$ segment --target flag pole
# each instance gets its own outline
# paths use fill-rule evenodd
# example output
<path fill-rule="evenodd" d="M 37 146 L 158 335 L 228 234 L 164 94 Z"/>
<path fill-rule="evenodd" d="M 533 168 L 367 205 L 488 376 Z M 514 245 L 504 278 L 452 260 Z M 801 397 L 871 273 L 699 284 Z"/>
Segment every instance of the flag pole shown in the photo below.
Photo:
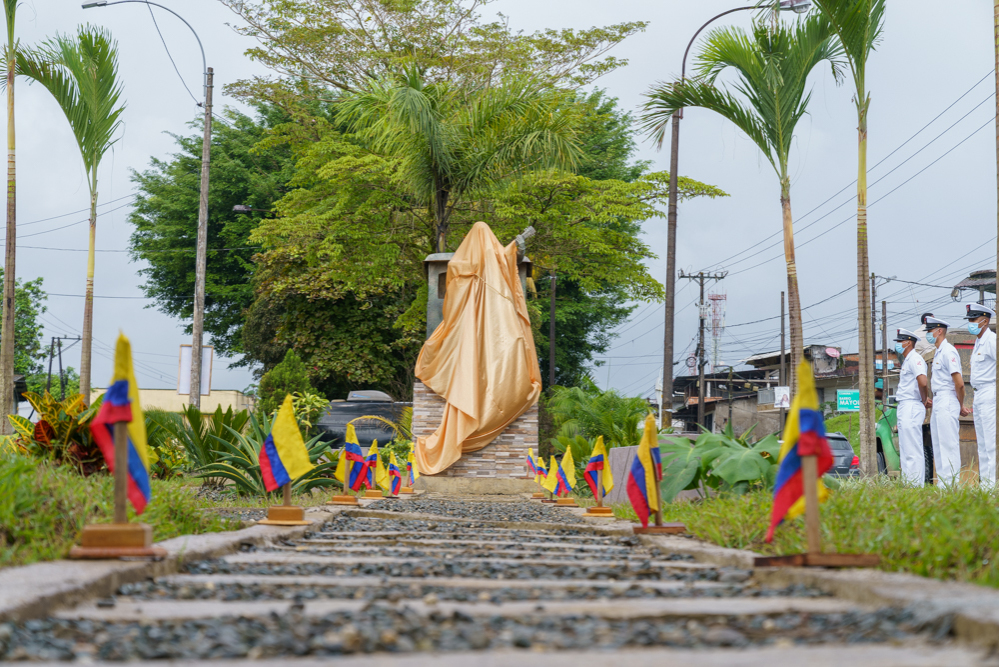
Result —
<path fill-rule="evenodd" d="M 657 509 L 654 515 L 654 526 L 663 526 L 662 513 L 662 501 L 660 485 L 661 483 L 661 475 L 658 470 L 655 473 L 656 480 L 655 489 Z"/>
<path fill-rule="evenodd" d="M 128 471 L 127 463 L 128 457 L 127 422 L 116 422 L 113 427 L 113 433 L 115 457 L 114 484 L 114 524 L 128 524 L 127 507 L 127 487 L 128 481 L 127 477 Z"/>
<path fill-rule="evenodd" d="M 820 516 L 819 515 L 817 458 L 813 455 L 804 455 L 802 459 L 802 470 L 805 498 L 805 512 L 807 543 L 808 555 L 817 555 L 821 554 Z"/>
<path fill-rule="evenodd" d="M 282 486 L 283 494 L 283 506 L 291 506 L 291 489 L 290 482 Z"/>

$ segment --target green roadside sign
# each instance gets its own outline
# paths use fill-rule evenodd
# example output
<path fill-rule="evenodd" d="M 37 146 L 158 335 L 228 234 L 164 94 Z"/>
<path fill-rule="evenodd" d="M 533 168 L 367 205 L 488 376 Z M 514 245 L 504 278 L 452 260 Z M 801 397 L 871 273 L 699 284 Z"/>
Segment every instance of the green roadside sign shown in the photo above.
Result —
<path fill-rule="evenodd" d="M 842 412 L 860 412 L 860 394 L 859 389 L 850 389 L 848 390 L 837 390 L 837 411 Z"/>

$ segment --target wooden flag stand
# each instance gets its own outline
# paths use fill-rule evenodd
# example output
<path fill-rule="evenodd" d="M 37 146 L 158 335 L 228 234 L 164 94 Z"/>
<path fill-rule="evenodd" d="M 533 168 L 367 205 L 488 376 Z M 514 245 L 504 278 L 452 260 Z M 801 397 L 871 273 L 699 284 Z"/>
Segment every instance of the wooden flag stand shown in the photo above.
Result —
<path fill-rule="evenodd" d="M 127 422 L 114 423 L 113 430 L 115 455 L 114 486 L 114 524 L 89 524 L 84 527 L 81 537 L 81 545 L 73 547 L 68 558 L 81 559 L 149 558 L 158 559 L 166 557 L 167 553 L 165 549 L 152 546 L 152 528 L 146 523 L 129 523 L 127 513 L 127 487 L 128 483 L 127 470 Z"/>
<path fill-rule="evenodd" d="M 563 498 L 558 498 L 556 501 L 556 505 L 561 506 L 578 507 L 578 504 L 573 496 Z"/>
<path fill-rule="evenodd" d="M 349 494 L 346 482 L 346 479 L 343 483 L 343 495 L 335 495 L 325 504 L 330 505 L 341 505 L 358 506 L 359 502 L 355 496 Z"/>
<path fill-rule="evenodd" d="M 540 501 L 543 503 L 553 503 L 551 504 L 557 503 L 557 500 L 554 498 L 554 494 L 550 491 L 547 498 L 544 498 Z"/>
<path fill-rule="evenodd" d="M 585 517 L 610 518 L 614 518 L 612 508 L 603 506 L 603 488 L 602 481 L 597 486 L 598 493 L 596 499 L 597 504 L 595 506 L 589 507 L 583 515 Z"/>
<path fill-rule="evenodd" d="M 821 548 L 820 517 L 818 495 L 818 471 L 817 456 L 805 454 L 802 458 L 802 470 L 805 501 L 805 516 L 808 553 L 795 555 L 754 557 L 754 567 L 777 567 L 800 566 L 825 567 L 877 567 L 881 558 L 875 554 L 854 554 L 822 553 Z"/>
<path fill-rule="evenodd" d="M 402 486 L 400 489 L 399 494 L 402 495 L 414 494 L 415 492 L 413 488 L 408 486 Z"/>
<path fill-rule="evenodd" d="M 269 506 L 267 519 L 256 522 L 263 525 L 292 526 L 308 525 L 313 522 L 304 519 L 304 507 L 291 505 L 291 492 L 290 483 L 282 485 L 283 497 L 283 504 L 279 506 Z"/>
<path fill-rule="evenodd" d="M 661 474 L 657 471 L 654 476 L 656 477 L 655 491 L 658 508 L 654 514 L 654 525 L 648 526 L 633 526 L 633 534 L 682 534 L 688 532 L 685 524 L 677 522 L 664 523 L 662 519 L 662 503 L 660 486 L 661 480 Z"/>
<path fill-rule="evenodd" d="M 363 497 L 366 499 L 379 499 L 385 497 L 383 491 L 379 489 L 366 489 Z"/>

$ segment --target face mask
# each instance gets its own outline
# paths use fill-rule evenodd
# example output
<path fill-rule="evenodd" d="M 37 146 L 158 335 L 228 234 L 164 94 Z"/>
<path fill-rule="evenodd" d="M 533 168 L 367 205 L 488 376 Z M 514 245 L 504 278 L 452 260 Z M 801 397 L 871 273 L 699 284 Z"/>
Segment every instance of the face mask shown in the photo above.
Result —
<path fill-rule="evenodd" d="M 981 332 L 981 328 L 979 324 L 975 322 L 969 322 L 968 326 L 968 330 L 970 334 L 977 336 Z"/>
<path fill-rule="evenodd" d="M 928 343 L 932 345 L 935 344 L 936 340 L 935 336 L 929 333 L 927 333 L 926 338 Z"/>
<path fill-rule="evenodd" d="M 894 348 L 897 355 L 901 357 L 905 355 L 905 349 L 902 343 L 896 343 Z"/>

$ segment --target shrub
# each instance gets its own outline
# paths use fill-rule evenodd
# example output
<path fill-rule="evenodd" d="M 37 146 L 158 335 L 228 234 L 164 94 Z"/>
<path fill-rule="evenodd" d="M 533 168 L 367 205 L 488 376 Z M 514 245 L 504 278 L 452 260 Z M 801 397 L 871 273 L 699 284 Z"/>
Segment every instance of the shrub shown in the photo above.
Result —
<path fill-rule="evenodd" d="M 316 393 L 310 383 L 308 377 L 307 368 L 295 351 L 290 349 L 286 353 L 284 359 L 261 377 L 258 390 L 259 395 L 258 410 L 260 414 L 273 414 L 280 406 L 287 394 L 295 394 Z"/>
<path fill-rule="evenodd" d="M 250 413 L 244 410 L 236 412 L 230 406 L 224 413 L 219 405 L 214 414 L 204 415 L 196 406 L 187 406 L 182 414 L 151 411 L 147 415 L 147 426 L 151 417 L 158 428 L 162 429 L 184 449 L 190 466 L 196 469 L 202 468 L 219 460 L 219 440 L 225 441 L 231 444 L 238 442 L 234 433 L 242 432 L 250 418 Z M 216 486 L 222 486 L 222 480 L 209 478 L 205 483 Z"/>
<path fill-rule="evenodd" d="M 558 451 L 564 451 L 557 443 L 559 438 L 575 439 L 579 435 L 591 442 L 602 435 L 608 448 L 623 446 L 637 446 L 641 440 L 642 423 L 649 411 L 648 403 L 641 398 L 625 397 L 613 390 L 601 391 L 591 381 L 582 387 L 554 387 L 545 407 L 553 419 L 557 434 L 551 443 Z"/>
<path fill-rule="evenodd" d="M 16 415 L 7 415 L 17 434 L 20 447 L 33 455 L 46 458 L 60 464 L 70 465 L 86 476 L 107 468 L 103 457 L 91 435 L 90 426 L 102 403 L 103 394 L 87 409 L 82 394 L 74 394 L 63 400 L 58 400 L 47 392 L 42 395 L 27 391 L 24 396 L 38 414 L 38 420 L 35 424 L 26 418 Z"/>
<path fill-rule="evenodd" d="M 156 478 L 166 479 L 178 476 L 189 466 L 189 460 L 183 446 L 175 435 L 171 426 L 182 421 L 179 414 L 160 410 L 154 409 L 144 411 L 150 469 L 152 476 Z"/>

